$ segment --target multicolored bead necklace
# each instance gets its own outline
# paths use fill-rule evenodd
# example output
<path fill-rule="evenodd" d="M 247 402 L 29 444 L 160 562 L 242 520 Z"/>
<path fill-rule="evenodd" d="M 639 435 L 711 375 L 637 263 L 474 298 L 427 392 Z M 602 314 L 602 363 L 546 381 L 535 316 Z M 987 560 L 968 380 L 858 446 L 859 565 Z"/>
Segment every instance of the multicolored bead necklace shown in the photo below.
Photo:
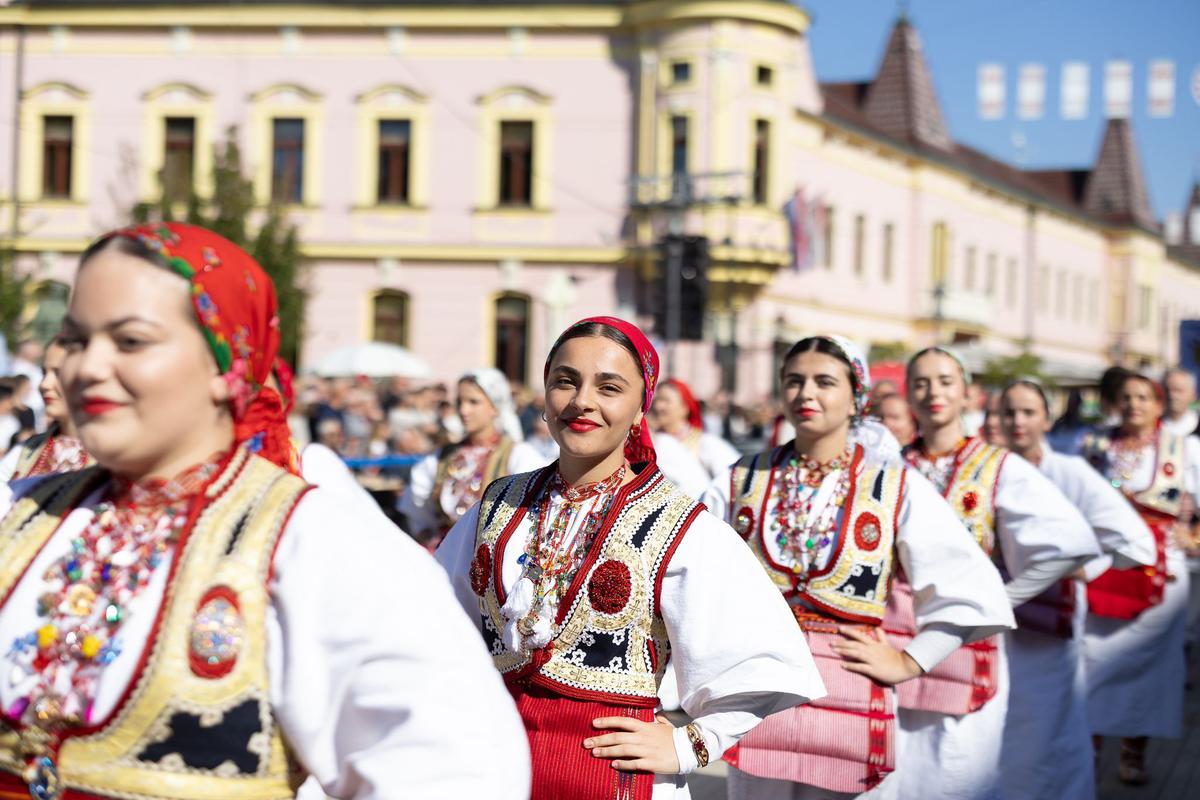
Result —
<path fill-rule="evenodd" d="M 529 635 L 543 605 L 555 606 L 568 588 L 624 481 L 627 466 L 623 465 L 605 480 L 570 487 L 558 473 L 529 514 L 533 535 L 526 552 L 517 559 L 523 570 L 522 577 L 530 579 L 536 588 L 531 611 L 517 623 L 522 634 Z M 597 498 L 583 523 L 571 534 L 572 523 L 585 501 Z M 548 512 L 552 495 L 556 492 L 562 496 L 563 501 L 552 515 Z"/>
<path fill-rule="evenodd" d="M 850 449 L 830 462 L 822 463 L 793 452 L 789 455 L 788 460 L 778 471 L 777 495 L 779 499 L 776 514 L 778 532 L 776 541 L 782 553 L 793 561 L 792 571 L 798 575 L 806 575 L 815 569 L 819 552 L 830 545 L 839 514 L 849 495 L 852 456 Z M 836 481 L 829 499 L 819 508 L 814 508 L 824 480 L 837 472 Z"/>
<path fill-rule="evenodd" d="M 46 589 L 37 600 L 37 612 L 43 623 L 37 629 L 13 642 L 8 655 L 15 665 L 9 679 L 21 698 L 7 713 L 44 729 L 90 723 L 98 684 L 103 671 L 122 652 L 119 634 L 131 604 L 150 582 L 159 565 L 175 543 L 186 521 L 189 504 L 216 471 L 220 460 L 220 455 L 168 481 L 132 483 L 115 478 L 105 500 L 96 507 L 93 519 L 71 543 L 71 550 L 43 573 Z"/>
<path fill-rule="evenodd" d="M 1147 449 L 1156 443 L 1156 432 L 1142 435 L 1117 435 L 1111 440 L 1108 451 L 1108 476 L 1112 485 L 1119 489 L 1131 480 L 1143 461 Z"/>
<path fill-rule="evenodd" d="M 905 453 L 906 461 L 924 477 L 931 482 L 940 493 L 945 495 L 951 479 L 957 468 L 968 439 L 962 438 L 951 450 L 937 453 L 926 453 L 923 440 L 919 439 Z"/>
<path fill-rule="evenodd" d="M 491 455 L 500 438 L 498 434 L 491 440 L 479 445 L 465 444 L 455 451 L 447 468 L 447 485 L 456 501 L 455 511 L 458 517 L 463 516 L 472 505 L 479 500 L 482 493 L 486 469 Z"/>

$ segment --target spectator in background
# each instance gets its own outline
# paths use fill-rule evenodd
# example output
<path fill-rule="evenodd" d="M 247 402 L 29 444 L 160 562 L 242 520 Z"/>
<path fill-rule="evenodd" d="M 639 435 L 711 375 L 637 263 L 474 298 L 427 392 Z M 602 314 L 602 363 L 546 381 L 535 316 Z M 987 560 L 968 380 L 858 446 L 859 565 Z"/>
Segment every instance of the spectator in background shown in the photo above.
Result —
<path fill-rule="evenodd" d="M 29 381 L 28 396 L 18 396 L 18 400 L 27 403 L 29 409 L 33 412 L 35 425 L 40 430 L 44 425 L 44 405 L 39 394 L 32 389 L 40 385 L 44 375 L 41 365 L 44 355 L 44 349 L 40 343 L 32 340 L 25 340 L 18 345 L 10 365 L 11 374 L 25 376 Z"/>
<path fill-rule="evenodd" d="M 1082 393 L 1077 387 L 1068 391 L 1065 411 L 1054 423 L 1046 439 L 1051 448 L 1057 452 L 1068 454 L 1075 454 L 1079 452 L 1082 440 L 1090 429 L 1083 415 L 1083 404 Z"/>
<path fill-rule="evenodd" d="M 318 422 L 316 428 L 316 437 L 315 441 L 346 458 L 346 438 L 341 420 L 335 416 L 327 416 Z"/>
<path fill-rule="evenodd" d="M 982 429 L 987 415 L 988 399 L 988 394 L 983 384 L 977 378 L 967 386 L 966 395 L 966 405 L 962 417 L 964 435 L 970 437 L 982 434 Z"/>
<path fill-rule="evenodd" d="M 993 392 L 988 395 L 985 402 L 985 414 L 983 423 L 978 434 L 988 443 L 1000 447 L 1008 447 L 1002 428 L 1001 393 Z"/>
<path fill-rule="evenodd" d="M 1176 367 L 1166 371 L 1163 378 L 1166 400 L 1166 407 L 1162 422 L 1163 428 L 1176 435 L 1185 436 L 1196 433 L 1200 424 L 1200 417 L 1192 407 L 1196 400 L 1196 380 L 1194 375 L 1186 369 Z"/>
<path fill-rule="evenodd" d="M 876 414 L 881 421 L 895 437 L 902 447 L 911 443 L 916 437 L 916 428 L 915 419 L 907 400 L 899 394 L 885 395 L 876 401 L 875 408 Z"/>
<path fill-rule="evenodd" d="M 22 428 L 15 414 L 14 390 L 11 379 L 0 379 L 0 450 L 7 452 L 11 445 L 14 438 Z"/>
<path fill-rule="evenodd" d="M 36 395 L 35 387 L 28 375 L 20 373 L 11 377 L 13 391 L 14 413 L 22 427 L 36 431 L 38 424 L 36 415 L 32 407 L 32 396 Z"/>

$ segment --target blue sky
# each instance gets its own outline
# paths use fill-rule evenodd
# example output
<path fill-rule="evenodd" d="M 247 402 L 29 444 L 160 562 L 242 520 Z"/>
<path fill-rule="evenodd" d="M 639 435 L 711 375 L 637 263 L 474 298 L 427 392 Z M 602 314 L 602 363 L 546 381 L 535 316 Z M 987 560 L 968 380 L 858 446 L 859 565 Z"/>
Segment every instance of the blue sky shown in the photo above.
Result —
<path fill-rule="evenodd" d="M 1028 168 L 1085 167 L 1093 163 L 1103 131 L 1103 63 L 1116 58 L 1133 64 L 1133 124 L 1155 214 L 1159 217 L 1182 209 L 1194 180 L 1200 178 L 1200 106 L 1191 94 L 1192 73 L 1200 66 L 1200 0 L 909 0 L 908 14 L 920 33 L 942 108 L 954 138 L 1015 164 L 1021 156 Z M 800 0 L 813 16 L 811 44 L 820 81 L 863 80 L 873 76 L 901 3 L 896 0 Z M 1077 60 L 1090 64 L 1089 117 L 1075 122 L 1059 117 L 1059 84 L 1062 62 Z M 978 118 L 976 98 L 977 66 L 988 61 L 1005 65 L 1008 103 L 1004 120 L 986 121 Z M 1018 120 L 1015 113 L 1017 70 L 1022 63 L 1041 63 L 1046 69 L 1046 114 L 1039 120 Z M 1147 113 L 1146 82 L 1150 60 L 1173 59 L 1176 68 L 1175 109 L 1172 118 L 1150 118 Z M 1023 154 L 1013 142 L 1015 133 L 1025 138 Z"/>

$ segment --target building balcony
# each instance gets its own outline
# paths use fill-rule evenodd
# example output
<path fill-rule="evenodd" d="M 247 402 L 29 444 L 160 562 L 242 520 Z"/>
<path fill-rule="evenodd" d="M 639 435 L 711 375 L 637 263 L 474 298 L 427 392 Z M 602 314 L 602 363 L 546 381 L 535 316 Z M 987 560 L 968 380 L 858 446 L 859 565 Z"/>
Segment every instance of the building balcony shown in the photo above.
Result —
<path fill-rule="evenodd" d="M 965 326 L 970 328 L 985 329 L 990 327 L 995 315 L 995 304 L 991 299 L 981 293 L 938 287 L 932 292 L 925 305 L 923 319 L 931 322 Z"/>

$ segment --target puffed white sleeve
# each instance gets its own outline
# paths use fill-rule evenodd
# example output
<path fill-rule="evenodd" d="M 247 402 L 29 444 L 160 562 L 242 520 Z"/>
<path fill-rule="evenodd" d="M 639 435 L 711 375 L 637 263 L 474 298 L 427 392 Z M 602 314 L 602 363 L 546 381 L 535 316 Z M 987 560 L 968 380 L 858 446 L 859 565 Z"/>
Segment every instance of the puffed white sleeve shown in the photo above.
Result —
<path fill-rule="evenodd" d="M 1013 584 L 1022 581 L 1022 573 L 1041 570 L 1038 565 L 1053 561 L 1060 563 L 1053 574 L 1040 575 L 1038 582 L 1045 585 L 1027 587 L 1031 597 L 1101 553 L 1096 538 L 1087 521 L 1080 512 L 1054 484 L 1033 465 L 1014 453 L 1009 453 L 1002 466 L 995 497 L 997 542 Z"/>
<path fill-rule="evenodd" d="M 904 492 L 897 523 L 897 551 L 900 562 L 912 588 L 914 610 L 918 633 L 905 650 L 927 672 L 964 642 L 975 641 L 1016 626 L 1000 574 L 937 490 L 915 470 L 906 467 Z"/>
<path fill-rule="evenodd" d="M 741 453 L 731 444 L 723 438 L 714 434 L 701 434 L 701 464 L 710 475 L 718 475 L 741 459 Z"/>
<path fill-rule="evenodd" d="M 1063 461 L 1062 480 L 1055 479 L 1056 484 L 1083 514 L 1091 527 L 1103 553 L 1111 557 L 1111 565 L 1121 568 L 1154 565 L 1156 557 L 1156 543 L 1151 531 L 1129 501 L 1083 459 L 1076 456 L 1059 456 Z"/>
<path fill-rule="evenodd" d="M 1185 473 L 1184 477 L 1185 487 L 1197 502 L 1197 508 L 1200 508 L 1200 440 L 1192 434 L 1184 438 Z"/>
<path fill-rule="evenodd" d="M 714 516 L 726 522 L 730 521 L 729 509 L 731 501 L 730 496 L 733 467 L 729 466 L 716 474 L 703 494 L 700 500 Z"/>
<path fill-rule="evenodd" d="M 302 499 L 283 533 L 274 559 L 268 631 L 272 704 L 284 734 L 301 762 L 329 795 L 339 798 L 505 798 L 523 800 L 529 796 L 530 774 L 527 740 L 512 702 L 479 637 L 457 603 L 445 575 L 429 555 L 379 515 L 360 514 L 347 520 L 352 507 L 318 488 Z"/>
<path fill-rule="evenodd" d="M 358 481 L 342 459 L 330 448 L 318 443 L 310 443 L 304 447 L 301 456 L 301 473 L 303 478 L 312 485 L 330 489 L 347 498 L 367 503 L 377 507 L 376 501 Z"/>
<path fill-rule="evenodd" d="M 440 544 L 434 557 L 446 572 L 456 597 L 463 610 L 475 624 L 478 630 L 482 632 L 482 620 L 478 611 L 479 607 L 478 599 L 470 585 L 469 571 L 474 555 L 474 548 L 480 508 L 478 501 L 457 521 Z"/>
<path fill-rule="evenodd" d="M 411 532 L 417 534 L 434 529 L 438 526 L 435 505 L 439 500 L 432 497 L 437 474 L 438 460 L 435 452 L 423 458 L 412 468 L 407 486 L 397 505 L 398 510 L 405 515 Z"/>
<path fill-rule="evenodd" d="M 661 613 L 666 623 L 682 707 L 699 727 L 712 760 L 716 759 L 766 716 L 827 694 L 803 635 L 780 592 L 736 533 L 711 513 L 700 512 L 666 565 L 661 585 Z M 675 730 L 675 746 L 683 774 L 696 768 L 696 759 L 683 728 Z"/>
<path fill-rule="evenodd" d="M 547 466 L 550 462 L 531 445 L 525 442 L 517 442 L 513 447 L 508 459 L 506 475 L 512 475 L 535 471 Z"/>
<path fill-rule="evenodd" d="M 656 452 L 657 466 L 664 476 L 684 492 L 687 496 L 698 499 L 704 492 L 709 483 L 708 474 L 698 460 L 686 446 L 669 434 L 659 433 L 654 436 L 653 441 Z"/>

